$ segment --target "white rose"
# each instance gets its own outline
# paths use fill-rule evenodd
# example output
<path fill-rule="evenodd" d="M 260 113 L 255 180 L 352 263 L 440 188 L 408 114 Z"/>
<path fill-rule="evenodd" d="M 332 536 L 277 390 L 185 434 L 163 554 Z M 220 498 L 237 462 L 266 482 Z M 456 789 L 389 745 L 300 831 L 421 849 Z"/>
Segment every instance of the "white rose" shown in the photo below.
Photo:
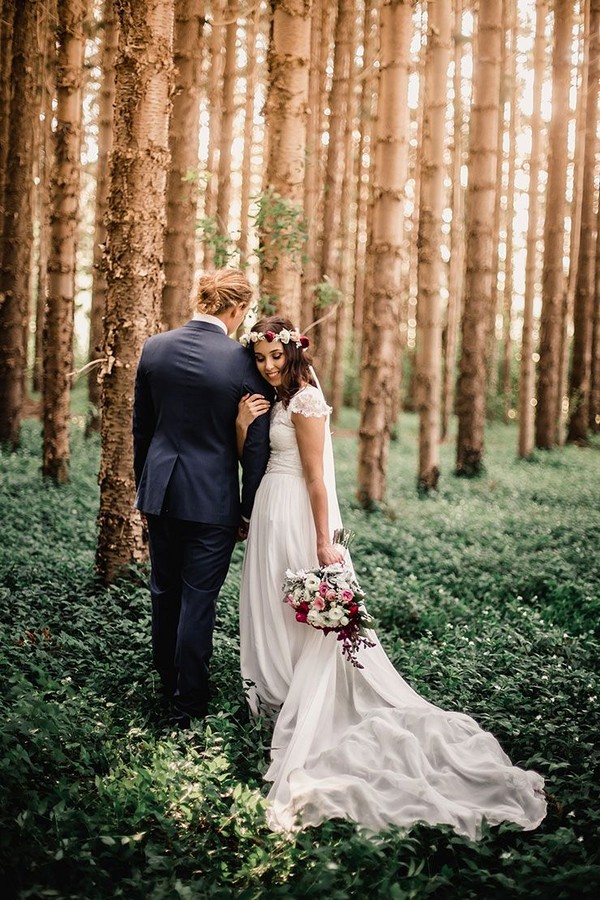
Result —
<path fill-rule="evenodd" d="M 289 343 L 291 335 L 290 336 L 290 331 L 286 329 L 282 329 L 279 334 L 278 336 L 281 343 L 285 344 Z"/>
<path fill-rule="evenodd" d="M 340 621 L 344 615 L 343 610 L 338 607 L 333 607 L 329 612 L 329 619 L 336 623 Z"/>
<path fill-rule="evenodd" d="M 348 617 L 344 615 L 340 620 L 340 624 L 344 626 L 348 624 L 349 623 L 349 619 Z"/>
<path fill-rule="evenodd" d="M 318 589 L 320 583 L 320 579 L 313 573 L 306 575 L 305 584 L 306 589 L 310 591 L 314 591 Z"/>

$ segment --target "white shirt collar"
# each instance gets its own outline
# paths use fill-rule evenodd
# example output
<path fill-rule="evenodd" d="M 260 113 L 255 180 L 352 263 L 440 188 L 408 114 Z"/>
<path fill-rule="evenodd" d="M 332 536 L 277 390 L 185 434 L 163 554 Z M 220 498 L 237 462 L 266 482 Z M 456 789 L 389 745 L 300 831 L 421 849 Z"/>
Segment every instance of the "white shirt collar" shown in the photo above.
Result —
<path fill-rule="evenodd" d="M 219 318 L 215 316 L 208 314 L 204 314 L 196 312 L 193 315 L 193 320 L 198 321 L 204 322 L 219 326 L 223 330 L 226 335 L 227 333 L 227 328 L 224 322 Z"/>

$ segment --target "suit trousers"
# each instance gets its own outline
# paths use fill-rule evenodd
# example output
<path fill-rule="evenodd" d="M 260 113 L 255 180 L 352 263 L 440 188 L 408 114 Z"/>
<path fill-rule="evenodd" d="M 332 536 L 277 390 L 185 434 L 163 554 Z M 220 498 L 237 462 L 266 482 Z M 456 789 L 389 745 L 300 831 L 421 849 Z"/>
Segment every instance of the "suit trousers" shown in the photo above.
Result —
<path fill-rule="evenodd" d="M 237 527 L 197 523 L 163 516 L 147 515 L 151 564 L 152 638 L 154 665 L 160 676 L 165 692 L 173 696 L 176 711 L 194 717 L 206 715 L 209 692 L 209 664 L 212 653 L 217 597 L 227 574 L 237 534 Z"/>

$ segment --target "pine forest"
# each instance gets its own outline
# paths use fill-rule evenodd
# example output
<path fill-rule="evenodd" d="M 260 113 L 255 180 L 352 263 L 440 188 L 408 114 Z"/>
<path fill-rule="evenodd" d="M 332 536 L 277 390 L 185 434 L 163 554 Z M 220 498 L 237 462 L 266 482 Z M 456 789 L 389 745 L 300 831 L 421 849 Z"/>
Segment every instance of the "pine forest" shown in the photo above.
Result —
<path fill-rule="evenodd" d="M 491 614 L 520 621 L 535 649 L 520 690 L 554 658 L 555 696 L 587 718 L 585 666 L 594 656 L 598 593 L 600 380 L 600 0 L 0 0 L 0 436 L 3 491 L 16 517 L 40 516 L 40 543 L 83 540 L 88 583 L 135 632 L 132 596 L 146 602 L 147 537 L 135 498 L 131 426 L 136 368 L 146 338 L 190 320 L 199 274 L 225 266 L 244 269 L 256 298 L 239 335 L 264 314 L 282 313 L 310 338 L 310 354 L 330 405 L 346 514 L 371 562 L 363 564 L 381 595 L 377 621 L 416 640 L 443 632 L 458 657 L 469 658 L 469 643 L 439 625 L 451 596 L 471 590 L 461 562 L 453 585 L 441 531 L 468 553 L 488 527 L 490 554 L 503 527 L 523 528 L 505 571 L 500 552 L 488 579 L 483 557 L 477 583 Z M 397 838 L 394 875 L 381 854 L 344 826 L 331 825 L 329 854 L 320 859 L 308 832 L 291 851 L 283 839 L 255 839 L 257 813 L 244 770 L 244 755 L 226 708 L 209 749 L 176 749 L 217 809 L 199 826 L 186 818 L 186 782 L 177 782 L 177 811 L 157 799 L 170 777 L 169 748 L 153 758 L 154 797 L 142 787 L 143 766 L 108 748 L 97 752 L 100 727 L 72 752 L 93 755 L 97 772 L 113 772 L 140 797 L 138 805 L 114 784 L 101 788 L 120 830 L 101 825 L 97 845 L 74 794 L 57 794 L 9 820 L 25 841 L 28 825 L 50 849 L 33 853 L 38 874 L 14 876 L 16 896 L 198 897 L 361 896 L 372 880 L 380 897 L 591 896 L 600 884 L 597 844 L 598 808 L 577 830 L 567 814 L 587 799 L 557 801 L 547 850 L 513 849 L 511 829 L 460 857 L 461 882 L 449 835 L 430 852 L 424 830 L 412 848 Z M 2 746 L 18 772 L 49 750 L 35 744 L 32 727 L 52 734 L 51 713 L 34 704 Z M 443 588 L 428 614 L 403 584 L 397 622 L 388 567 L 410 576 L 401 548 L 418 560 L 420 590 L 431 593 L 437 565 L 444 567 Z M 79 550 L 54 568 L 43 589 L 58 628 L 72 597 Z M 445 677 L 459 690 L 455 669 L 438 669 L 423 645 L 412 658 L 397 645 L 395 662 L 428 681 L 432 698 Z M 14 652 L 71 653 L 40 627 L 16 638 L 8 626 L 8 685 Z M 588 734 L 579 750 L 555 751 L 558 795 L 567 768 L 599 763 Z M 69 728 L 58 667 L 39 696 L 61 709 L 54 734 Z M 95 633 L 89 653 L 103 653 L 88 609 L 68 641 Z M 17 563 L 0 556 L 4 598 L 21 579 Z M 494 514 L 498 465 L 509 474 L 505 511 Z M 234 683 L 236 662 L 226 642 L 221 650 L 221 681 Z M 68 814 L 67 843 L 50 840 L 38 820 L 50 817 L 58 835 Z M 71 771 L 69 739 L 47 771 Z M 235 793 L 226 792 L 228 758 L 230 744 L 236 748 Z M 541 552 L 547 517 L 547 563 L 528 555 L 519 581 L 518 555 Z M 429 526 L 437 529 L 432 574 L 425 578 Z M 131 718 L 125 730 L 135 755 L 145 736 Z M 85 511 L 68 524 L 69 498 L 86 494 Z M 564 550 L 550 594 L 543 570 Z M 26 677 L 33 684 L 45 665 L 30 656 Z M 521 758 L 535 761 L 541 743 L 532 737 Z M 166 861 L 169 845 L 186 861 L 181 871 Z M 535 482 L 548 478 L 549 499 L 536 499 Z M 570 718 L 553 707 L 555 736 Z M 508 685 L 512 664 L 507 650 L 500 684 Z M 107 662 L 97 697 L 110 695 Z M 198 849 L 196 827 L 216 836 Z M 131 659 L 115 649 L 124 673 L 134 671 Z M 526 523 L 524 494 L 539 504 Z M 503 608 L 502 594 L 511 570 L 511 601 Z M 0 839 L 0 854 L 16 852 L 8 836 Z M 27 534 L 27 525 L 6 526 L 6 535 Z M 143 893 L 144 865 L 152 871 L 151 889 Z M 464 605 L 448 622 L 471 620 Z M 100 861 L 91 875 L 84 852 Z M 211 860 L 193 868 L 195 851 Z M 23 753 L 10 758 L 15 737 Z"/>

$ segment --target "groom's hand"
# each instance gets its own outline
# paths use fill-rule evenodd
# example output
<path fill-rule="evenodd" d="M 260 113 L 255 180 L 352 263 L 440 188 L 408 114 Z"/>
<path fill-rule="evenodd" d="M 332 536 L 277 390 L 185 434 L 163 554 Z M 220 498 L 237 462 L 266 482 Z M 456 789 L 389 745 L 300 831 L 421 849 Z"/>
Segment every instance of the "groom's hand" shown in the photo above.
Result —
<path fill-rule="evenodd" d="M 239 542 L 242 542 L 246 540 L 248 535 L 249 523 L 242 519 L 238 527 L 236 540 Z"/>

